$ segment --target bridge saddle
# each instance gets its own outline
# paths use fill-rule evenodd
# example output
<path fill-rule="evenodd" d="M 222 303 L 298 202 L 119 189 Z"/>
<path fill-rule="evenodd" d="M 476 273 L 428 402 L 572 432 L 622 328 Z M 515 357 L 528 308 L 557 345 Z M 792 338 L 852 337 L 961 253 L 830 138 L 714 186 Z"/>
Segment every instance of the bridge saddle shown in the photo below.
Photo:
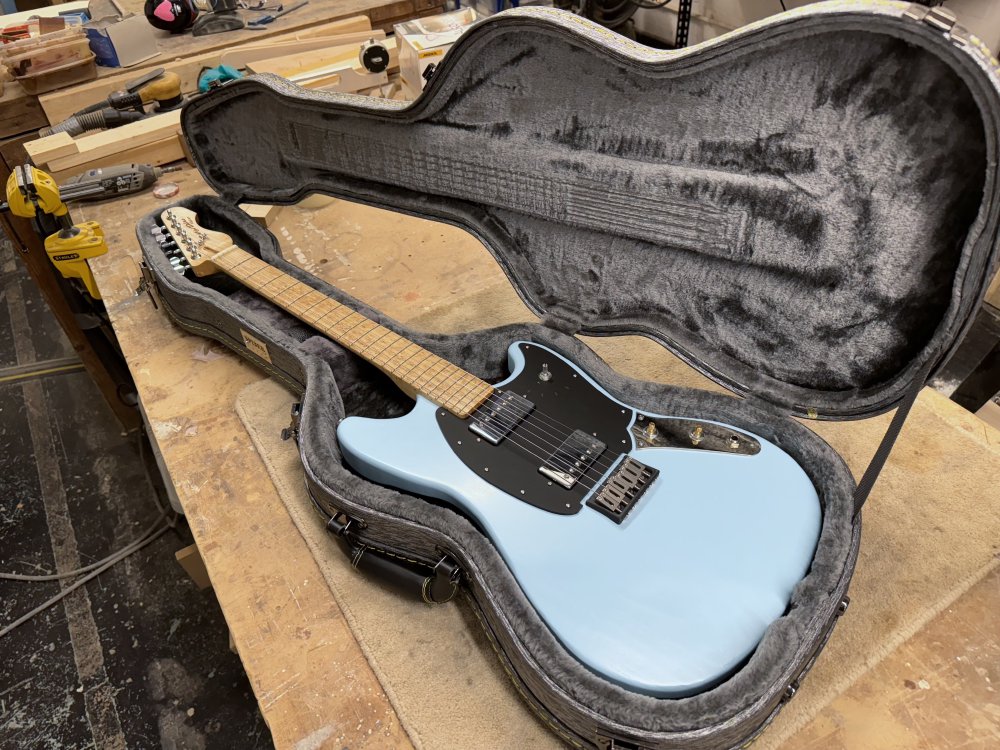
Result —
<path fill-rule="evenodd" d="M 620 525 L 658 475 L 659 471 L 630 457 L 626 457 L 596 490 L 586 504 Z"/>

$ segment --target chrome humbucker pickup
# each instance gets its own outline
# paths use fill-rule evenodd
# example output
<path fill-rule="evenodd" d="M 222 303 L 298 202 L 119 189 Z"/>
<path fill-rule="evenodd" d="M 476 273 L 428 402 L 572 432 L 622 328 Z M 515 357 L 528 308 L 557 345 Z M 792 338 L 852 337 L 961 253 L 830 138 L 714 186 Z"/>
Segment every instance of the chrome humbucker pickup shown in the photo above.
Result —
<path fill-rule="evenodd" d="M 626 456 L 619 465 L 593 494 L 586 504 L 609 518 L 616 523 L 621 524 L 659 474 L 658 470 Z"/>
<path fill-rule="evenodd" d="M 567 489 L 571 489 L 579 479 L 605 450 L 605 444 L 596 438 L 580 430 L 576 430 L 552 453 L 544 465 L 539 467 L 540 473 Z"/>
<path fill-rule="evenodd" d="M 514 392 L 498 391 L 489 397 L 473 414 L 469 426 L 470 431 L 496 446 L 515 429 L 536 407 L 532 402 Z"/>

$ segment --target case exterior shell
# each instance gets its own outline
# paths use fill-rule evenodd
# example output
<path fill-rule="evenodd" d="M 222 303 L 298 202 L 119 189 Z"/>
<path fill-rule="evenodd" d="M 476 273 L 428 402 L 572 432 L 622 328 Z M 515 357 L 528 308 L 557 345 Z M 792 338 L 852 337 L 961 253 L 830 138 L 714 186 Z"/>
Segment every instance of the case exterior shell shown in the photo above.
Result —
<path fill-rule="evenodd" d="M 789 413 L 836 418 L 864 417 L 890 408 L 914 387 L 914 375 L 945 360 L 967 329 L 996 265 L 997 206 L 993 194 L 998 90 L 995 60 L 972 38 L 919 8 L 899 3 L 833 2 L 794 12 L 679 53 L 656 53 L 570 15 L 535 9 L 503 13 L 478 26 L 457 44 L 419 101 L 407 109 L 379 100 L 305 92 L 271 77 L 230 84 L 186 107 L 184 129 L 201 170 L 222 196 L 182 200 L 210 228 L 228 232 L 241 247 L 485 379 L 500 380 L 507 344 L 520 338 L 551 346 L 582 366 L 610 393 L 642 410 L 729 422 L 781 445 L 806 469 L 821 495 L 825 518 L 812 569 L 796 590 L 788 613 L 773 624 L 748 664 L 722 685 L 687 699 L 652 699 L 611 684 L 576 664 L 541 622 L 489 540 L 457 513 L 366 481 L 346 468 L 336 443 L 335 426 L 345 415 L 394 416 L 407 407 L 387 378 L 234 283 L 197 281 L 174 272 L 150 236 L 157 217 L 148 215 L 137 227 L 150 277 L 165 311 L 185 329 L 223 342 L 304 397 L 293 422 L 311 496 L 338 540 L 378 570 L 421 585 L 426 599 L 446 599 L 457 581 L 522 697 L 554 732 L 571 746 L 607 748 L 736 748 L 756 737 L 795 691 L 843 612 L 860 542 L 861 522 L 853 507 L 854 480 L 839 455 Z M 634 81 L 652 81 L 682 102 L 700 79 L 705 99 L 725 83 L 727 64 L 755 77 L 762 54 L 773 59 L 781 48 L 810 54 L 822 76 L 804 98 L 817 112 L 837 98 L 858 125 L 851 138 L 892 131 L 898 149 L 911 142 L 915 125 L 973 111 L 982 117 L 904 151 L 915 167 L 871 147 L 880 160 L 862 199 L 828 193 L 785 212 L 774 206 L 787 186 L 815 198 L 817 164 L 846 180 L 845 165 L 867 158 L 859 154 L 809 152 L 796 137 L 702 137 L 669 154 L 654 142 L 581 135 L 598 126 L 583 110 L 562 111 L 559 129 L 534 128 L 555 151 L 529 152 L 578 176 L 545 189 L 564 191 L 535 203 L 523 197 L 528 166 L 506 175 L 519 190 L 502 192 L 485 169 L 482 184 L 443 179 L 479 161 L 506 133 L 476 94 L 486 83 L 481 71 L 505 72 L 489 80 L 536 81 L 517 66 L 539 59 L 552 69 L 611 65 L 623 96 L 651 93 Z M 276 239 L 234 207 L 240 201 L 290 203 L 314 191 L 459 224 L 483 239 L 542 322 L 442 337 L 409 330 L 283 260 Z M 747 331 L 786 336 L 748 305 L 741 321 L 721 321 L 718 313 L 695 320 L 667 314 L 680 297 L 641 284 L 636 291 L 644 306 L 617 293 L 652 263 L 674 264 L 690 297 L 707 307 L 740 299 L 728 292 L 749 288 L 731 280 L 748 275 L 777 297 L 788 277 L 808 274 L 818 261 L 801 250 L 848 237 L 859 212 L 868 216 L 864 252 L 880 303 L 861 300 L 870 290 L 843 279 L 858 324 L 881 304 L 909 309 L 927 284 L 934 335 L 907 345 L 909 321 L 894 317 L 881 339 L 861 338 L 839 354 L 881 342 L 866 361 L 879 375 L 821 364 L 839 352 L 835 334 L 823 339 L 811 355 L 754 378 L 747 373 L 781 347 Z M 640 333 L 653 337 L 746 399 L 631 380 L 615 373 L 572 334 Z M 613 157 L 631 164 L 602 173 L 612 185 L 675 186 L 685 199 L 658 212 L 640 200 L 625 227 L 564 211 L 567 200 L 602 213 L 586 163 Z M 898 219 L 884 212 L 883 197 L 912 197 L 928 189 L 915 207 L 931 216 L 919 243 L 897 236 Z M 881 70 L 897 73 L 909 68 L 913 97 L 952 84 L 952 90 L 915 110 L 904 96 L 875 111 L 872 96 L 886 96 Z M 372 172 L 387 154 L 377 141 L 357 134 L 381 131 L 409 155 L 425 155 L 446 133 L 454 153 L 438 163 L 397 161 Z M 831 74 L 848 88 L 824 77 L 828 53 L 853 42 L 858 53 L 853 67 Z M 528 123 L 551 122 L 552 113 L 527 107 L 529 83 L 514 108 Z M 686 211 L 725 230 L 691 240 Z M 727 174 L 717 185 L 691 178 L 691 161 Z M 879 281 L 880 272 L 918 266 L 906 283 Z M 804 292 L 781 297 L 798 310 L 815 288 L 815 274 Z M 289 151 L 263 148 L 279 132 L 292 133 Z M 735 286 L 713 298 L 711 274 L 728 278 Z M 774 122 L 762 110 L 759 123 L 785 129 L 791 116 L 783 110 Z M 687 127 L 714 128 L 697 106 Z M 811 133 L 810 111 L 799 111 L 800 133 Z M 598 258 L 591 249 L 603 241 L 610 250 Z M 265 360 L 245 335 L 266 345 Z M 811 346 L 808 333 L 787 350 Z M 853 206 L 846 214 L 829 206 L 841 201 Z M 570 92 L 561 105 L 581 107 Z"/>

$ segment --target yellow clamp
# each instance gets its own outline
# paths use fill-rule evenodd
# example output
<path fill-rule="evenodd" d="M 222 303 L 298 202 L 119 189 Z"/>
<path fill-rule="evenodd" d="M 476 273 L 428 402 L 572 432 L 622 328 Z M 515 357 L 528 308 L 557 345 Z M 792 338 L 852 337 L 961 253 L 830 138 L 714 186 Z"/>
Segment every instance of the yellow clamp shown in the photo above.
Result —
<path fill-rule="evenodd" d="M 69 226 L 68 209 L 61 199 L 58 186 L 48 173 L 26 165 L 25 182 L 31 181 L 32 193 L 31 197 L 20 189 L 15 172 L 10 175 L 6 185 L 6 195 L 11 213 L 26 218 L 34 218 L 39 211 L 56 217 L 68 217 L 63 219 L 65 228 L 47 237 L 43 243 L 51 261 L 63 277 L 80 279 L 93 299 L 101 299 L 94 277 L 86 260 L 108 252 L 102 228 L 94 221 Z"/>
<path fill-rule="evenodd" d="M 64 237 L 59 233 L 51 234 L 44 243 L 47 254 L 58 271 L 66 278 L 76 278 L 81 280 L 91 297 L 98 300 L 101 298 L 94 276 L 86 261 L 91 258 L 104 254 L 108 251 L 103 232 L 97 222 L 89 221 L 74 226 L 80 232 L 72 236 Z"/>

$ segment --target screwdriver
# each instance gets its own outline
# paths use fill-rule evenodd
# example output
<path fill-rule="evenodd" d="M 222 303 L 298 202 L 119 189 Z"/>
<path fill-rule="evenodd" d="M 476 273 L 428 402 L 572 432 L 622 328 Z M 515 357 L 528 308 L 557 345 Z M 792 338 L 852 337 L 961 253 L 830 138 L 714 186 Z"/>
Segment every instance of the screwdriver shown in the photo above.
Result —
<path fill-rule="evenodd" d="M 304 1 L 275 13 L 262 16 L 249 21 L 246 28 L 256 29 L 260 29 L 265 25 L 270 24 L 278 18 L 302 7 L 308 4 L 308 0 Z"/>

